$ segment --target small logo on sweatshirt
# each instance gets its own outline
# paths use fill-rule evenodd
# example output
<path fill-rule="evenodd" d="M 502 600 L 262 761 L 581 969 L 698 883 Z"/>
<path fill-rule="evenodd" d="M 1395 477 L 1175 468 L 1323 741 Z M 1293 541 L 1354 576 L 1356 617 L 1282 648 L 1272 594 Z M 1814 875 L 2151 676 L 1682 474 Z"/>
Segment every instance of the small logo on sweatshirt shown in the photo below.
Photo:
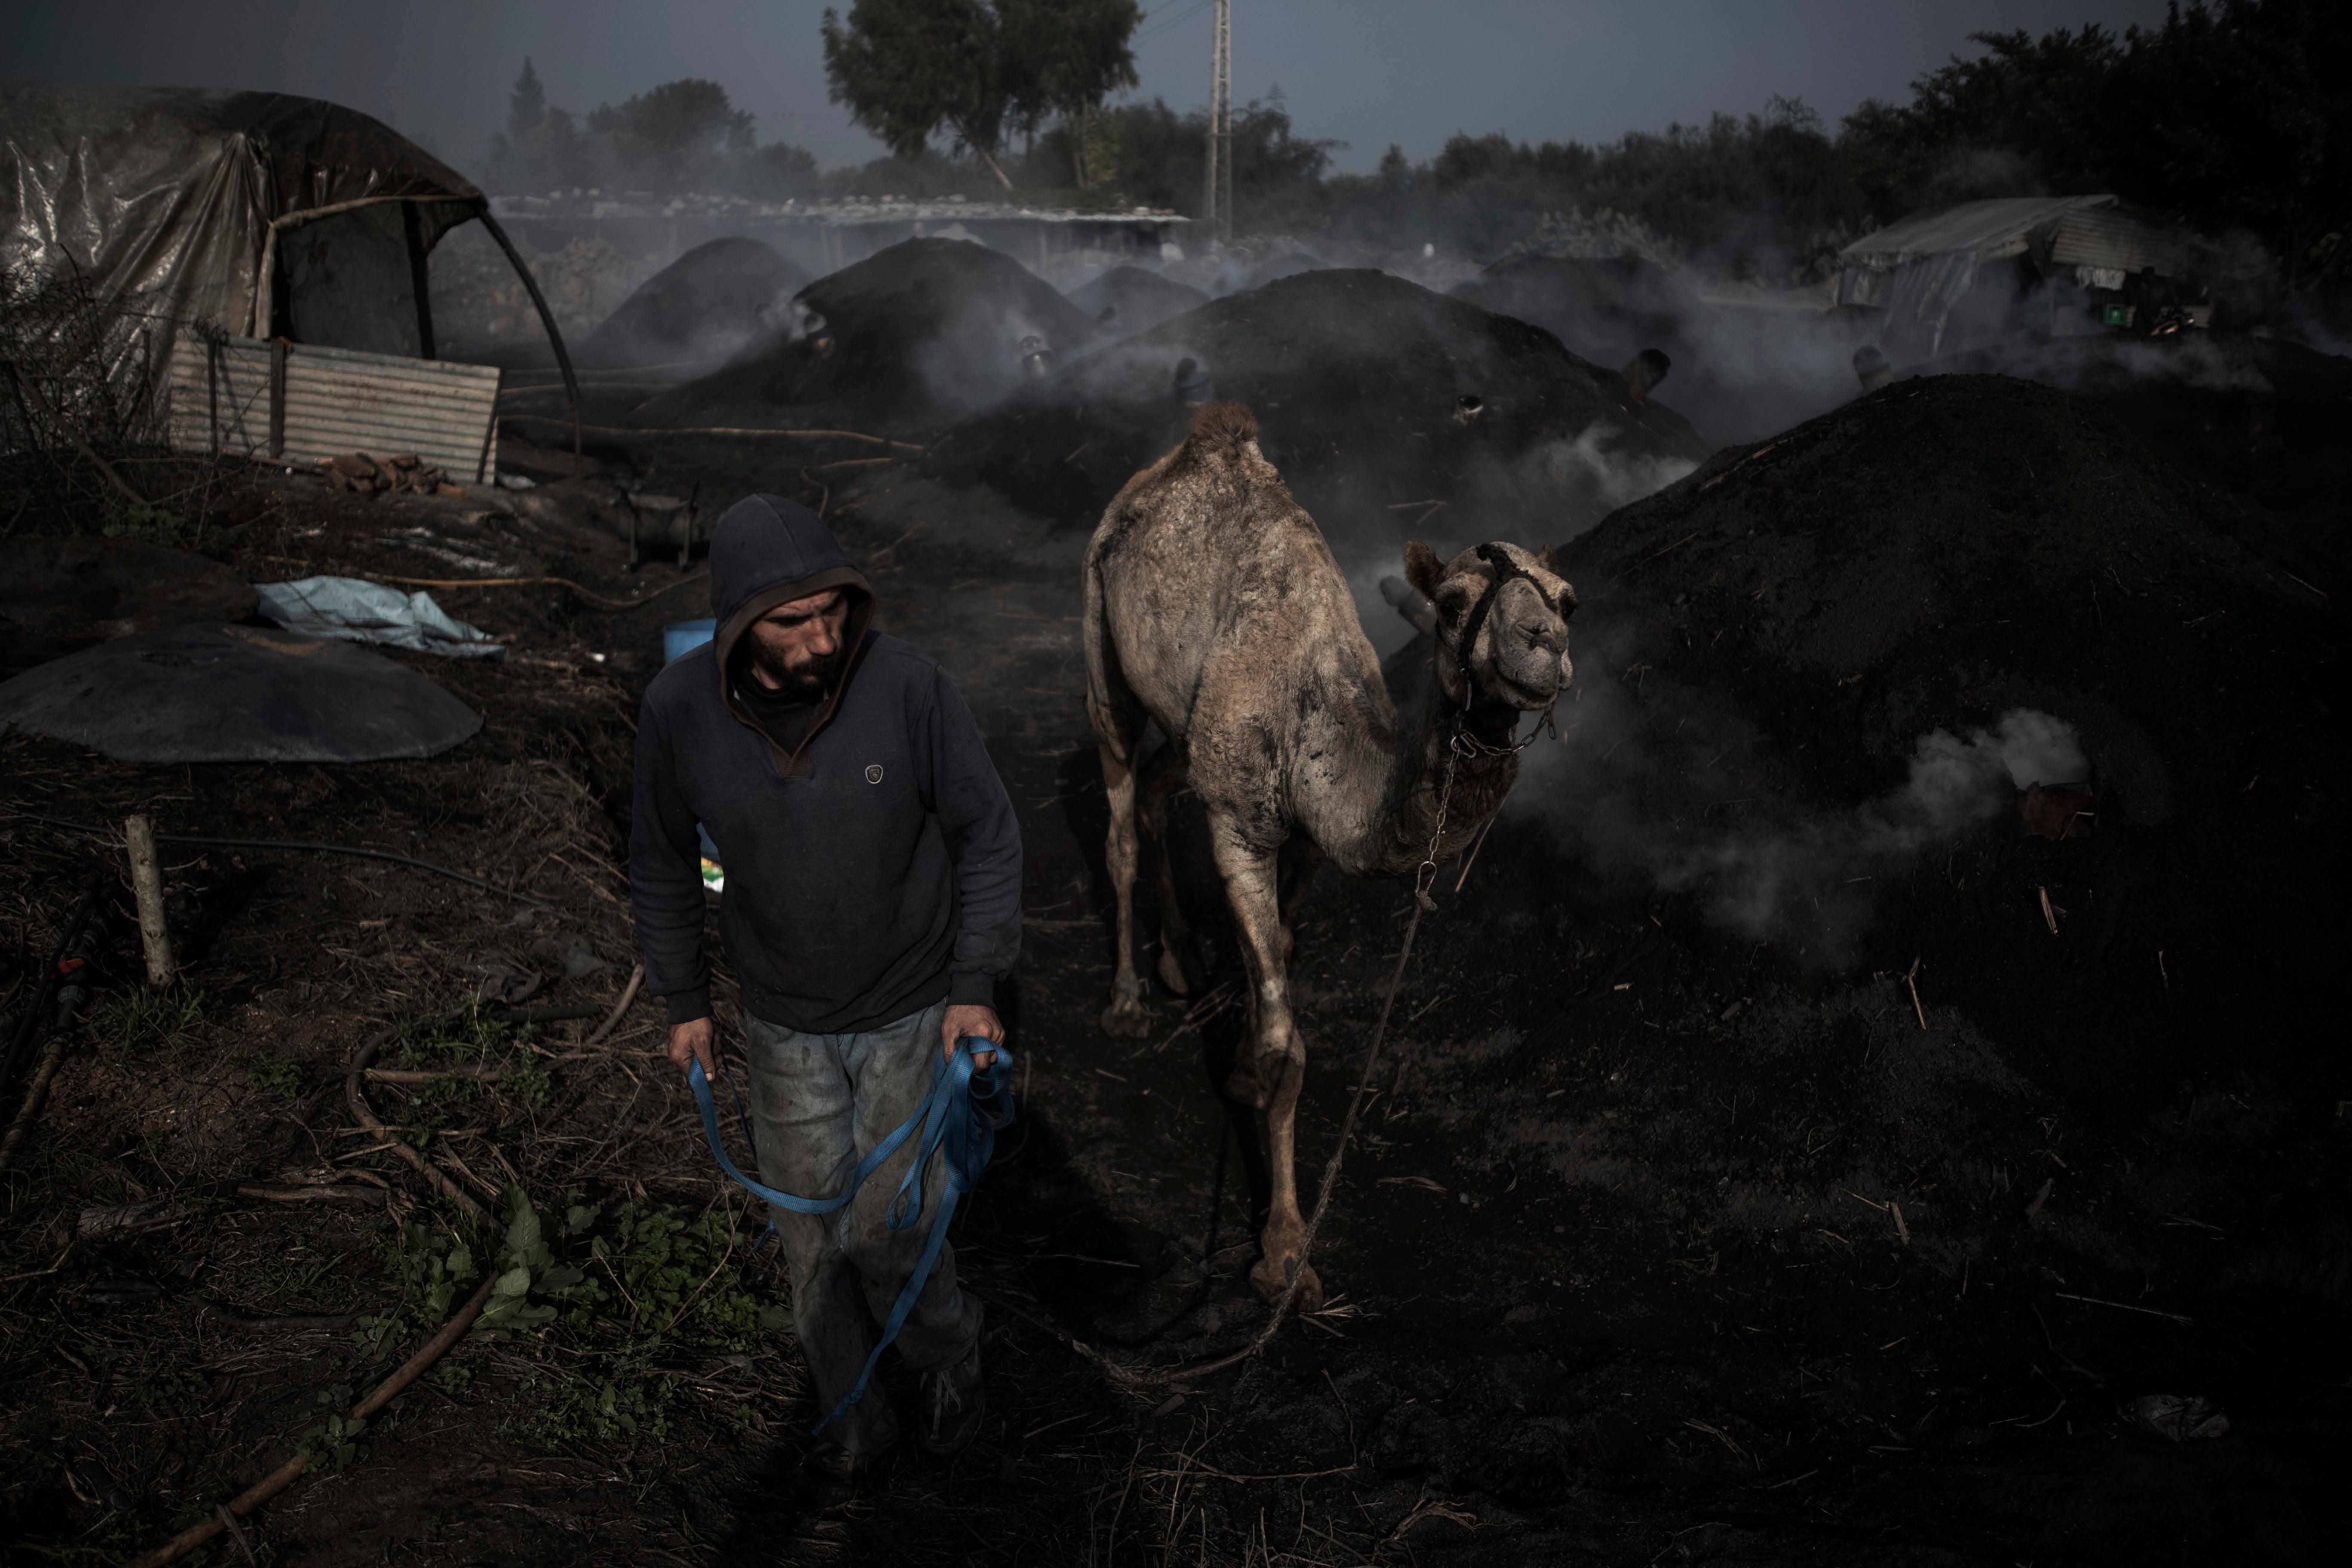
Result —
<path fill-rule="evenodd" d="M 884 777 L 884 770 L 881 764 L 868 764 L 865 771 L 865 778 L 869 784 L 878 784 Z"/>

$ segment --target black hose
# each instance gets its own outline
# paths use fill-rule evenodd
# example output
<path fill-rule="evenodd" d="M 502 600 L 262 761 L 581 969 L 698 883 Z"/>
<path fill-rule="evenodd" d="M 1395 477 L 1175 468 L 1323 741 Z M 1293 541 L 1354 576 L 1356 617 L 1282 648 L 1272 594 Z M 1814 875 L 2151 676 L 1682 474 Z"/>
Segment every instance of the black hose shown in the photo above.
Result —
<path fill-rule="evenodd" d="M 404 865 L 462 881 L 545 910 L 558 910 L 556 904 L 461 871 L 391 852 L 358 847 L 299 841 L 280 841 L 204 837 L 157 832 L 156 841 L 207 847 L 289 850 L 329 853 L 377 859 Z M 48 826 L 101 837 L 112 837 L 114 830 L 9 808 L 13 816 Z"/>

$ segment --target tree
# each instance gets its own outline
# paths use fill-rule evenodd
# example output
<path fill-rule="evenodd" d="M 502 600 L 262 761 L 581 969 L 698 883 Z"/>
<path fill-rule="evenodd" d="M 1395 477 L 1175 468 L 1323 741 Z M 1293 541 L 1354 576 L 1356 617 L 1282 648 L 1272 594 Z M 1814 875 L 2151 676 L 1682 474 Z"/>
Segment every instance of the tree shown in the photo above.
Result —
<path fill-rule="evenodd" d="M 718 83 L 702 79 L 681 79 L 655 88 L 615 107 L 603 106 L 587 116 L 588 130 L 609 137 L 625 173 L 657 188 L 672 187 L 689 176 L 711 177 L 728 158 L 751 153 L 756 142 L 753 115 L 733 108 L 725 90 Z"/>
<path fill-rule="evenodd" d="M 1010 118 L 1032 133 L 1042 120 L 1056 114 L 1065 120 L 1076 183 L 1081 189 L 1115 176 L 1117 130 L 1095 124 L 1105 100 L 1116 89 L 1139 85 L 1129 41 L 1142 16 L 1134 0 L 998 0 L 1000 78 L 1005 87 Z"/>
<path fill-rule="evenodd" d="M 517 143 L 528 142 L 544 122 L 547 112 L 546 95 L 530 58 L 527 57 L 510 94 L 508 134 Z"/>
<path fill-rule="evenodd" d="M 996 160 L 1010 103 L 1001 68 L 998 11 L 978 0 L 855 0 L 845 22 L 830 7 L 823 14 L 822 31 L 831 100 L 849 107 L 854 122 L 870 131 L 901 159 L 914 161 L 943 126 L 986 166 L 1005 190 L 1013 184 Z"/>

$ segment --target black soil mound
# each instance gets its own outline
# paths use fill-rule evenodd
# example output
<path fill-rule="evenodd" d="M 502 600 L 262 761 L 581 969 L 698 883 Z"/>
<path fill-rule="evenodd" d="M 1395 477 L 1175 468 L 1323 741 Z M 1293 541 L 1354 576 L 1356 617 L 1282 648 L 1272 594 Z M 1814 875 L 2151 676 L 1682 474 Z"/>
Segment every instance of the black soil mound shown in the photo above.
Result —
<path fill-rule="evenodd" d="M 631 421 L 647 428 L 845 426 L 874 433 L 926 434 L 997 401 L 1024 381 L 1031 340 L 1062 359 L 1082 351 L 1093 338 L 1093 323 L 1077 307 L 1008 256 L 971 242 L 924 238 L 895 245 L 810 285 L 796 297 L 793 321 L 755 342 L 725 367 L 637 409 Z"/>
<path fill-rule="evenodd" d="M 1292 250 L 1275 257 L 1259 265 L 1249 273 L 1244 287 L 1254 289 L 1279 280 L 1310 271 L 1328 269 L 1330 265 L 1308 251 Z"/>
<path fill-rule="evenodd" d="M 2346 578 L 2347 513 L 2352 513 L 2352 360 L 2292 342 L 2238 334 L 2196 333 L 2156 340 L 2114 334 L 2002 345 L 1930 363 L 1915 374 L 1999 373 L 2082 394 L 2113 414 L 2155 452 L 2199 480 L 2228 491 L 2249 505 L 2237 531 L 2333 595 Z"/>
<path fill-rule="evenodd" d="M 771 315 L 808 281 L 807 275 L 759 239 L 726 237 L 690 249 L 638 288 L 590 336 L 577 353 L 582 367 L 675 370 L 697 362 L 722 362 L 774 324 Z"/>
<path fill-rule="evenodd" d="M 1614 369 L 1646 349 L 1665 353 L 1673 366 L 1661 392 L 1712 442 L 1758 439 L 1813 416 L 1859 395 L 1850 359 L 1869 325 L 1819 310 L 1709 304 L 1672 271 L 1634 255 L 1608 259 L 1522 257 L 1507 258 L 1452 290 L 1458 299 L 1545 327 L 1575 353 Z"/>
<path fill-rule="evenodd" d="M 1633 403 L 1618 374 L 1570 354 L 1549 333 L 1376 271 L 1331 269 L 1307 273 L 1215 302 L 1084 359 L 950 431 L 928 460 L 949 483 L 987 482 L 1021 505 L 1069 526 L 1091 526 L 1118 488 L 1181 437 L 1194 405 L 1213 397 L 1246 403 L 1260 418 L 1260 447 L 1328 532 L 1390 543 L 1447 508 L 1431 530 L 1449 537 L 1566 534 L 1690 468 L 1707 450 L 1685 421 L 1663 405 Z"/>
<path fill-rule="evenodd" d="M 1134 266 L 1116 266 L 1070 292 L 1069 300 L 1096 323 L 1099 336 L 1110 340 L 1124 340 L 1208 303 L 1211 296 L 1196 288 Z M 1107 321 L 1101 317 L 1105 309 L 1115 312 Z"/>
<path fill-rule="evenodd" d="M 1450 292 L 1486 310 L 1545 326 L 1579 353 L 1615 366 L 1645 348 L 1666 347 L 1705 310 L 1696 293 L 1671 271 L 1631 253 L 1612 259 L 1522 256 L 1505 258 Z"/>
<path fill-rule="evenodd" d="M 2327 601 L 2236 536 L 2227 500 L 2160 462 L 2112 416 L 2083 398 L 2008 377 L 1945 375 L 1901 383 L 1760 446 L 1722 451 L 1696 474 L 1614 516 L 1570 547 L 1569 571 L 1585 595 L 1579 649 L 1589 687 L 1550 797 L 1565 837 L 1603 860 L 1640 835 L 1680 843 L 1681 889 L 1720 901 L 1726 876 L 1764 877 L 1784 906 L 1780 939 L 1801 952 L 1845 902 L 1869 905 L 1867 929 L 1839 962 L 1916 976 L 1926 1005 L 1957 1004 L 1992 1033 L 2014 1065 L 2058 1086 L 2132 1100 L 2213 1071 L 2273 1072 L 2308 1084 L 2333 1053 L 2311 979 L 2330 963 L 2343 834 L 2336 794 L 2347 765 L 2336 691 L 2336 618 Z M 1994 803 L 1994 814 L 1865 866 L 1852 847 L 1884 821 L 1859 808 L 1902 787 L 1922 737 L 1990 728 L 2018 709 L 2053 715 L 2078 733 L 2094 799 L 2074 817 L 2065 799 Z M 2063 838 L 2028 835 L 2036 810 Z"/>

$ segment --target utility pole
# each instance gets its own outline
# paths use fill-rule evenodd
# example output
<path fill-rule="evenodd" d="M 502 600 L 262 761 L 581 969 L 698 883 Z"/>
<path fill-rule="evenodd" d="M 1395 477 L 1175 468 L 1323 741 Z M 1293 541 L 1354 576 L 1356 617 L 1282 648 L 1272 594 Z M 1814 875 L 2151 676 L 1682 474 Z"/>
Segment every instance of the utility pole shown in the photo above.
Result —
<path fill-rule="evenodd" d="M 1232 238 L 1232 177 L 1230 44 L 1230 0 L 1214 0 L 1213 65 L 1202 221 L 1213 245 L 1226 242 Z"/>

